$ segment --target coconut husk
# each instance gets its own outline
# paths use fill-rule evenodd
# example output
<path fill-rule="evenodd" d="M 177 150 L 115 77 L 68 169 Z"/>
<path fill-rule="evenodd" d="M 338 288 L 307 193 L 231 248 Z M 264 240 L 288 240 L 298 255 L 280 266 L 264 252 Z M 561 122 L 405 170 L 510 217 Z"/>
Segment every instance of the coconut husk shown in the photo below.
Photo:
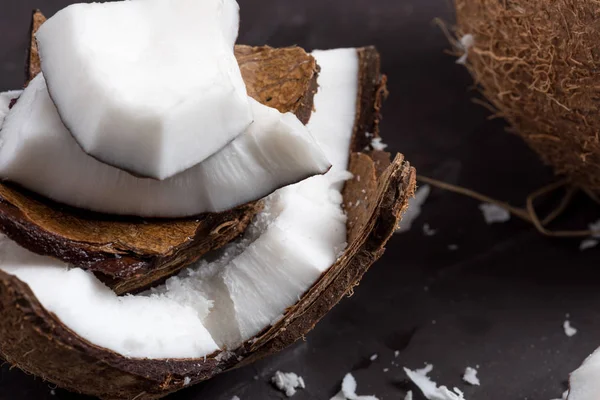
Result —
<path fill-rule="evenodd" d="M 208 379 L 221 372 L 247 364 L 279 351 L 305 336 L 324 315 L 359 283 L 362 276 L 383 253 L 387 242 L 394 232 L 415 188 L 415 172 L 399 153 L 391 162 L 388 153 L 364 150 L 364 144 L 369 134 L 378 134 L 379 109 L 385 90 L 385 78 L 379 74 L 379 55 L 374 48 L 358 49 L 361 62 L 360 75 L 360 92 L 357 100 L 358 116 L 356 121 L 349 168 L 355 177 L 345 185 L 343 196 L 348 215 L 349 245 L 341 257 L 301 298 L 298 303 L 288 309 L 280 321 L 233 351 L 213 354 L 204 359 L 190 360 L 163 360 L 129 359 L 90 343 L 75 334 L 42 306 L 28 286 L 13 276 L 0 272 L 0 351 L 7 361 L 62 387 L 107 399 L 157 399 L 183 388 L 188 376 L 192 384 Z M 356 206 L 358 198 L 363 202 Z"/>
<path fill-rule="evenodd" d="M 455 0 L 458 26 L 457 37 L 472 33 L 476 44 L 468 50 L 466 65 L 496 115 L 505 118 L 513 128 L 541 158 L 545 163 L 552 166 L 557 174 L 567 176 L 573 184 L 600 194 L 600 144 L 598 132 L 600 126 L 599 101 L 600 89 L 597 67 L 600 63 L 600 53 L 597 48 L 600 31 L 597 24 L 600 7 L 599 2 L 566 0 L 547 1 L 541 0 Z M 458 44 L 457 51 L 464 52 Z"/>
<path fill-rule="evenodd" d="M 0 183 L 0 230 L 22 246 L 34 252 L 55 257 L 72 264 L 93 271 L 118 294 L 140 291 L 172 275 L 182 268 L 197 260 L 203 255 L 226 244 L 243 232 L 252 218 L 261 208 L 260 202 L 254 202 L 223 213 L 203 215 L 188 219 L 165 220 L 115 217 L 75 209 L 58 204 L 8 183 Z M 265 47 L 236 46 L 236 54 L 249 94 L 257 100 L 282 112 L 294 112 L 305 124 L 309 120 L 312 109 L 318 71 L 315 59 L 299 47 L 277 49 Z M 34 34 L 46 19 L 40 11 L 36 11 L 33 15 L 27 74 L 28 81 L 41 71 Z"/>

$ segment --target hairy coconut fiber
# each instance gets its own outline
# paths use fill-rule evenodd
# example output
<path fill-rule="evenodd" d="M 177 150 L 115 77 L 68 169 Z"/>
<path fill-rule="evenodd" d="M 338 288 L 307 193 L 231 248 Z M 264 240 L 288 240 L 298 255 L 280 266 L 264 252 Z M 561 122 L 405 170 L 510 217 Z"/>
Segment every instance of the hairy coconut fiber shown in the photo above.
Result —
<path fill-rule="evenodd" d="M 600 194 L 600 144 L 599 140 L 600 120 L 599 108 L 600 104 L 600 2 L 591 0 L 455 0 L 458 26 L 457 33 L 459 38 L 472 34 L 475 43 L 468 49 L 457 47 L 460 52 L 468 51 L 466 65 L 479 87 L 498 115 L 506 119 L 517 133 L 537 152 L 545 163 L 553 166 L 557 174 L 564 175 L 574 184 L 596 194 Z"/>

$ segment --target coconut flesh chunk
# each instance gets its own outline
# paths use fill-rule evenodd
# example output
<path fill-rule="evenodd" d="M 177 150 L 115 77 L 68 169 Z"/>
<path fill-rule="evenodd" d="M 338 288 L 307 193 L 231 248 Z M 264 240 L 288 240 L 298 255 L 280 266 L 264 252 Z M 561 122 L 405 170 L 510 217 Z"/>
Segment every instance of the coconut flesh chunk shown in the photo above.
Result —
<path fill-rule="evenodd" d="M 81 147 L 89 154 L 106 163 L 145 177 L 165 179 L 194 166 L 217 152 L 243 132 L 253 121 L 252 109 L 234 52 L 239 23 L 239 7 L 235 0 L 132 0 L 116 2 L 72 5 L 60 11 L 42 25 L 36 35 L 43 72 L 48 82 L 49 91 L 63 121 Z"/>
<path fill-rule="evenodd" d="M 307 128 L 291 113 L 284 114 L 250 99 L 256 121 L 241 135 L 216 154 L 194 167 L 163 181 L 137 177 L 99 161 L 84 152 L 65 128 L 47 91 L 44 76 L 41 74 L 34 78 L 9 113 L 0 132 L 0 177 L 59 202 L 84 209 L 112 214 L 152 217 L 183 217 L 208 212 L 221 212 L 263 197 L 282 187 L 313 175 L 326 172 L 331 165 Z"/>
<path fill-rule="evenodd" d="M 344 116 L 339 123 L 348 129 L 336 131 L 336 140 L 331 139 L 329 128 L 318 118 L 311 119 L 310 128 L 327 156 L 339 162 L 326 175 L 316 176 L 294 185 L 279 190 L 267 198 L 265 209 L 254 220 L 245 237 L 230 245 L 208 260 L 201 261 L 159 287 L 142 295 L 117 297 L 90 273 L 49 258 L 32 254 L 3 237 L 0 249 L 1 269 L 28 284 L 45 309 L 53 313 L 71 330 L 92 343 L 128 357 L 157 359 L 164 358 L 197 358 L 205 356 L 220 348 L 233 348 L 272 324 L 290 306 L 296 303 L 304 293 L 335 261 L 346 245 L 346 218 L 341 207 L 340 182 L 347 178 L 348 150 L 353 131 L 358 85 L 358 57 L 355 48 L 314 54 L 322 70 L 319 80 L 320 88 L 315 97 L 316 115 Z M 330 77 L 345 74 L 344 84 L 335 83 Z"/>
<path fill-rule="evenodd" d="M 584 361 L 582 365 L 578 369 L 571 373 L 569 381 L 569 392 L 566 400 L 597 400 L 600 392 L 600 380 L 598 379 L 600 376 L 600 349 L 598 349 Z"/>

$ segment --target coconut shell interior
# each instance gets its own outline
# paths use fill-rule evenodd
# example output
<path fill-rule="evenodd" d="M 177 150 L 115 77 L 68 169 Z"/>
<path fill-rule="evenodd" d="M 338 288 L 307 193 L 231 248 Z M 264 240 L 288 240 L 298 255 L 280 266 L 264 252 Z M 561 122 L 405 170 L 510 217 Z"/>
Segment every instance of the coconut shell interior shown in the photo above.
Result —
<path fill-rule="evenodd" d="M 480 90 L 487 99 L 496 115 L 506 119 L 518 135 L 558 174 L 567 176 L 575 184 L 600 195 L 600 141 L 598 134 L 600 123 L 600 80 L 597 70 L 600 63 L 598 17 L 600 13 L 600 3 L 593 1 L 545 0 L 455 0 L 457 20 L 457 37 L 469 34 L 474 36 L 474 46 L 469 50 L 466 65 Z M 464 49 L 456 49 L 462 54 Z"/>
<path fill-rule="evenodd" d="M 64 326 L 55 316 L 44 309 L 28 286 L 13 276 L 0 272 L 0 352 L 7 361 L 29 372 L 40 376 L 62 387 L 107 399 L 157 399 L 184 387 L 186 377 L 197 383 L 229 369 L 242 366 L 279 351 L 306 335 L 325 314 L 345 296 L 351 293 L 369 267 L 383 254 L 387 242 L 395 230 L 415 188 L 415 172 L 399 153 L 391 160 L 388 153 L 365 149 L 365 143 L 370 143 L 370 134 L 378 135 L 379 109 L 386 94 L 385 79 L 379 72 L 379 56 L 374 48 L 358 49 L 361 64 L 359 95 L 357 101 L 357 118 L 352 142 L 349 170 L 355 175 L 343 189 L 344 205 L 348 214 L 348 230 L 349 246 L 338 260 L 301 298 L 298 303 L 288 309 L 281 320 L 254 338 L 233 351 L 213 354 L 205 359 L 189 360 L 163 360 L 129 359 L 89 343 Z"/>
<path fill-rule="evenodd" d="M 118 294 L 140 291 L 172 275 L 210 251 L 225 245 L 243 232 L 252 218 L 261 208 L 260 202 L 253 202 L 223 213 L 201 215 L 193 218 L 164 220 L 158 219 L 126 218 L 87 212 L 58 204 L 8 183 L 0 183 L 0 229 L 13 240 L 33 252 L 51 256 L 93 271 Z M 267 47 L 236 46 L 236 54 L 249 94 L 257 100 L 282 112 L 293 112 L 306 124 L 310 118 L 317 83 L 318 68 L 314 58 L 298 47 L 276 49 Z M 40 72 L 39 59 L 34 34 L 46 19 L 40 11 L 34 11 L 27 74 L 27 82 Z"/>

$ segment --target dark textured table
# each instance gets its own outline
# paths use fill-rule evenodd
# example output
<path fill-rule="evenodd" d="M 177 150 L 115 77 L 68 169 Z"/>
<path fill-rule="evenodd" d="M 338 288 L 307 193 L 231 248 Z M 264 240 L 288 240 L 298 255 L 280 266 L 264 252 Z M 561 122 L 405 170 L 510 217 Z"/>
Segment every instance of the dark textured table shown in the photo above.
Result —
<path fill-rule="evenodd" d="M 577 240 L 544 239 L 529 226 L 515 219 L 505 224 L 486 225 L 475 201 L 434 189 L 412 231 L 393 238 L 383 259 L 368 273 L 352 298 L 346 299 L 328 315 L 306 339 L 281 354 L 171 396 L 173 400 L 230 400 L 234 394 L 245 400 L 263 400 L 284 398 L 267 383 L 276 370 L 296 372 L 304 377 L 307 387 L 293 398 L 328 400 L 338 389 L 343 375 L 352 370 L 359 384 L 358 394 L 374 394 L 383 399 L 403 399 L 407 389 L 415 389 L 406 379 L 401 367 L 420 368 L 428 361 L 436 366 L 431 375 L 439 383 L 464 389 L 467 400 L 550 399 L 561 396 L 568 375 L 600 342 L 600 252 L 595 249 L 580 253 Z M 502 121 L 488 121 L 488 111 L 470 102 L 475 93 L 468 90 L 472 80 L 443 50 L 448 47 L 444 36 L 432 21 L 436 16 L 452 21 L 450 0 L 241 0 L 242 22 L 240 41 L 248 44 L 299 45 L 309 49 L 375 44 L 383 54 L 383 69 L 390 77 L 390 97 L 384 109 L 383 136 L 393 151 L 402 151 L 421 173 L 473 188 L 519 205 L 531 191 L 553 180 L 552 175 L 517 138 L 505 133 Z M 9 0 L 0 4 L 0 90 L 19 88 L 23 78 L 22 67 L 31 7 L 43 7 L 48 16 L 69 2 L 65 0 Z M 3 365 L 0 378 L 0 400 L 83 399 L 61 390 L 51 391 L 51 385 Z M 585 198 L 577 198 L 569 212 L 557 222 L 565 228 L 597 220 L 598 210 Z M 482 387 L 467 387 L 460 379 L 466 366 L 478 365 Z M 579 333 L 570 339 L 563 333 L 562 324 L 568 312 Z M 426 237 L 420 228 L 427 222 L 438 234 Z M 450 244 L 458 245 L 458 251 L 449 251 Z M 372 354 L 380 355 L 375 361 L 369 361 Z"/>

